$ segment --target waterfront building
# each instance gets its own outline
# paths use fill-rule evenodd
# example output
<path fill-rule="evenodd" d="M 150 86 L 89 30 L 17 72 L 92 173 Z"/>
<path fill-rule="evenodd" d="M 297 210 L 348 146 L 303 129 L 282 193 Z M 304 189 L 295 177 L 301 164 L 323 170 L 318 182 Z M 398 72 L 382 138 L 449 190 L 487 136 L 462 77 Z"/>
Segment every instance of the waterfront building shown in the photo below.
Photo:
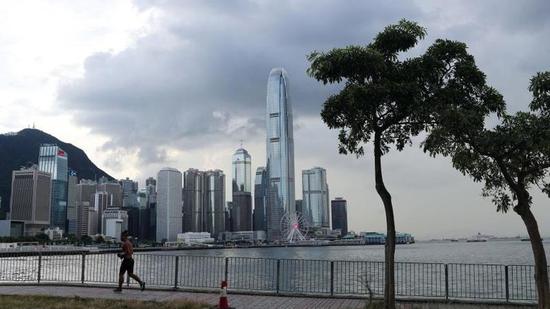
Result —
<path fill-rule="evenodd" d="M 51 192 L 50 196 L 51 200 L 50 215 L 50 227 L 58 227 L 66 231 L 67 229 L 67 195 L 68 173 L 68 156 L 66 152 L 55 144 L 41 144 L 39 151 L 38 166 L 39 170 L 49 173 L 51 176 Z"/>
<path fill-rule="evenodd" d="M 163 168 L 158 172 L 156 216 L 156 238 L 157 242 L 168 241 L 175 241 L 178 233 L 182 232 L 182 176 L 181 172 L 173 168 Z"/>
<path fill-rule="evenodd" d="M 341 197 L 337 197 L 331 201 L 332 230 L 341 230 L 341 236 L 343 237 L 347 235 L 348 233 L 347 209 L 347 201 Z"/>
<path fill-rule="evenodd" d="M 267 236 L 270 241 L 277 240 L 281 240 L 281 219 L 285 212 L 291 214 L 295 214 L 295 185 L 294 162 L 293 124 L 292 115 L 292 108 L 288 93 L 288 78 L 285 70 L 281 68 L 273 68 L 270 73 L 268 79 L 266 102 L 266 146 L 268 181 L 267 218 Z"/>
<path fill-rule="evenodd" d="M 251 156 L 244 148 L 237 149 L 232 158 L 232 198 L 233 206 L 231 215 L 232 221 L 232 231 L 248 231 L 252 230 L 252 206 L 251 183 Z"/>
<path fill-rule="evenodd" d="M 66 233 L 68 234 L 77 235 L 77 222 L 78 224 L 77 215 L 78 215 L 77 208 L 77 189 L 78 179 L 75 172 L 71 170 L 69 172 L 67 190 L 67 229 Z"/>
<path fill-rule="evenodd" d="M 233 192 L 233 197 L 231 213 L 231 231 L 252 231 L 252 200 L 250 192 Z"/>
<path fill-rule="evenodd" d="M 303 215 L 303 200 L 299 199 L 301 200 L 296 200 L 296 204 L 295 202 L 296 208 L 296 213 L 302 215 Z"/>
<path fill-rule="evenodd" d="M 188 232 L 208 232 L 215 237 L 221 232 L 225 231 L 225 176 L 222 170 L 201 171 L 194 169 L 189 169 L 184 173 L 183 202 L 183 231 Z"/>
<path fill-rule="evenodd" d="M 104 210 L 102 214 L 102 227 L 101 234 L 116 240 L 120 240 L 122 230 L 123 231 L 128 230 L 128 216 L 126 211 L 121 209 L 117 207 L 109 207 Z"/>
<path fill-rule="evenodd" d="M 207 243 L 212 243 L 216 240 L 215 239 L 211 237 L 211 234 L 207 232 L 188 232 L 184 233 L 178 233 L 176 242 L 182 244 L 184 244 L 188 246 L 195 245 L 199 245 Z"/>
<path fill-rule="evenodd" d="M 231 219 L 231 215 L 232 203 L 231 201 L 227 201 L 226 203 L 225 210 L 225 231 L 231 231 L 232 226 Z"/>
<path fill-rule="evenodd" d="M 213 237 L 217 237 L 217 235 L 225 230 L 225 202 L 226 204 L 225 195 L 225 174 L 220 170 L 206 171 L 206 201 L 204 204 L 206 207 L 205 215 L 206 213 L 205 228 L 202 232 L 209 232 Z"/>
<path fill-rule="evenodd" d="M 267 231 L 267 218 L 266 214 L 267 200 L 267 189 L 268 177 L 267 172 L 265 167 L 258 167 L 256 171 L 254 190 L 254 203 L 253 226 L 253 230 L 258 231 Z"/>
<path fill-rule="evenodd" d="M 44 230 L 44 234 L 46 234 L 50 240 L 54 241 L 57 240 L 61 240 L 63 237 L 63 230 L 58 227 L 54 227 L 56 228 L 48 228 Z"/>
<path fill-rule="evenodd" d="M 183 232 L 203 232 L 203 220 L 204 222 L 203 214 L 206 191 L 205 185 L 205 177 L 204 172 L 191 168 L 184 172 L 183 177 Z"/>
<path fill-rule="evenodd" d="M 364 240 L 366 244 L 370 245 L 371 244 L 385 244 L 386 238 L 385 234 L 380 233 L 376 232 L 361 232 L 360 235 Z"/>
<path fill-rule="evenodd" d="M 23 227 L 23 234 L 26 236 L 33 236 L 39 233 L 43 229 L 50 225 L 51 205 L 51 184 L 52 186 L 50 173 L 39 170 L 36 165 L 31 167 L 12 172 L 11 194 L 10 203 L 10 219 L 12 223 L 16 221 L 20 223 Z"/>
<path fill-rule="evenodd" d="M 262 242 L 262 243 L 266 241 L 266 232 L 261 230 L 259 231 L 243 231 L 227 232 L 221 233 L 218 237 L 218 241 L 223 242 L 256 243 Z"/>
<path fill-rule="evenodd" d="M 302 214 L 311 228 L 326 228 L 330 227 L 329 218 L 329 195 L 326 174 L 326 169 L 319 167 L 315 167 L 311 169 L 302 171 L 302 185 L 303 189 Z"/>
<path fill-rule="evenodd" d="M 138 198 L 137 193 L 138 195 L 138 182 L 131 180 L 127 177 L 119 181 L 122 191 L 122 207 L 126 208 L 135 207 L 139 207 Z"/>
<path fill-rule="evenodd" d="M 92 200 L 94 199 L 94 195 L 96 191 L 96 182 L 90 180 L 82 179 L 76 186 L 76 229 L 75 236 L 79 238 L 85 235 L 95 235 L 97 232 L 97 217 L 94 217 L 96 221 L 92 223 L 92 231 L 94 234 L 89 234 L 90 209 L 94 210 Z M 96 229 L 93 229 L 94 225 Z"/>
<path fill-rule="evenodd" d="M 147 207 L 149 208 L 153 208 L 156 203 L 156 181 L 154 178 L 150 177 L 146 179 L 146 189 L 145 187 L 147 199 Z"/>

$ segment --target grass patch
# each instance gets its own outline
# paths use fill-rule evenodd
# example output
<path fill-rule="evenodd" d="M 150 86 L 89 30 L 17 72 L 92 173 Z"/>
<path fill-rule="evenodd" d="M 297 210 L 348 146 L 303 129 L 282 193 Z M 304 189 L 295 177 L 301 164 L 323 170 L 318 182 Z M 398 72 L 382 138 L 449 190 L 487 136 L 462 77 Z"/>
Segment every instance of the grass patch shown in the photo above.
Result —
<path fill-rule="evenodd" d="M 15 309 L 103 309 L 146 309 L 150 308 L 159 309 L 209 309 L 213 307 L 209 305 L 182 300 L 177 300 L 165 302 L 151 301 L 126 300 L 106 299 L 98 299 L 74 297 L 72 298 L 65 297 L 14 295 L 0 295 L 0 309 Z"/>

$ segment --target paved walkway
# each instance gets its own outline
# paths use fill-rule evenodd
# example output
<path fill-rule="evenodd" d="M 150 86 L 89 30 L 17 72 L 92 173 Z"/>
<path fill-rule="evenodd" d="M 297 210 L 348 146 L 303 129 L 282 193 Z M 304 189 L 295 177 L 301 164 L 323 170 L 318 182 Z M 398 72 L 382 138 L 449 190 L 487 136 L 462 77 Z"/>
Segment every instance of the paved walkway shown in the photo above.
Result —
<path fill-rule="evenodd" d="M 143 292 L 138 290 L 130 289 L 126 289 L 121 293 L 114 293 L 111 288 L 74 287 L 50 286 L 0 286 L 0 295 L 45 295 L 49 296 L 103 298 L 118 299 L 147 300 L 165 301 L 177 299 L 183 299 L 215 305 L 217 304 L 219 295 L 212 293 L 196 293 L 173 291 L 175 292 L 147 290 Z M 293 297 L 262 296 L 252 295 L 237 295 L 229 294 L 229 302 L 231 306 L 237 309 L 254 309 L 261 308 L 265 309 L 278 308 L 291 309 L 295 308 L 308 309 L 355 309 L 364 308 L 365 303 L 363 300 L 353 299 L 315 298 Z"/>

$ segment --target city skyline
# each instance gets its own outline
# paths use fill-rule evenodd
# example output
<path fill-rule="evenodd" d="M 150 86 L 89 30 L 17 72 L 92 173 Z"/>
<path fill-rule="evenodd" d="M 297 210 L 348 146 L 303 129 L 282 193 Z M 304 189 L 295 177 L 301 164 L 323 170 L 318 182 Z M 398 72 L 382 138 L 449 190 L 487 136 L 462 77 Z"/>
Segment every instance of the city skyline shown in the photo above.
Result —
<path fill-rule="evenodd" d="M 32 10 L 22 4 L 14 4 L 9 14 L 18 18 L 0 18 L 6 24 L 0 36 L 6 57 L 0 68 L 2 73 L 0 132 L 17 131 L 34 123 L 37 127 L 84 149 L 91 159 L 119 180 L 128 177 L 142 184 L 164 166 L 173 166 L 181 170 L 193 167 L 201 170 L 220 169 L 228 173 L 231 168 L 231 155 L 241 139 L 254 159 L 252 171 L 265 164 L 265 132 L 262 121 L 265 98 L 265 76 L 271 67 L 285 66 L 291 76 L 294 113 L 295 175 L 312 166 L 327 168 L 331 199 L 341 195 L 348 201 L 349 229 L 383 231 L 385 227 L 383 210 L 373 185 L 370 155 L 358 160 L 354 157 L 338 155 L 337 132 L 329 131 L 320 119 L 321 102 L 336 89 L 323 88 L 305 74 L 307 52 L 354 44 L 365 44 L 383 27 L 405 17 L 429 28 L 425 44 L 442 37 L 465 42 L 493 86 L 503 93 L 511 110 L 525 110 L 529 101 L 527 86 L 529 76 L 550 66 L 546 51 L 550 34 L 546 15 L 550 5 L 544 1 L 510 2 L 506 5 L 494 2 L 413 2 L 397 5 L 391 2 L 355 3 L 343 7 L 334 2 L 281 2 L 277 5 L 253 2 L 206 6 L 198 2 L 168 3 L 122 1 L 115 4 L 67 3 L 65 8 L 43 2 Z M 497 215 L 490 200 L 481 197 L 480 186 L 453 169 L 449 160 L 429 158 L 418 149 L 414 147 L 384 157 L 386 181 L 394 197 L 397 229 L 413 233 L 419 238 L 466 236 L 478 233 L 505 235 L 526 235 L 522 222 L 513 214 Z M 537 193 L 534 208 L 543 234 L 550 234 L 548 198 Z M 80 22 L 74 27 L 66 27 L 76 13 Z M 497 6 L 502 14 L 495 16 L 488 13 Z M 226 182 L 226 197 L 231 196 L 231 186 Z M 295 186 L 296 193 L 302 191 L 299 182 Z"/>

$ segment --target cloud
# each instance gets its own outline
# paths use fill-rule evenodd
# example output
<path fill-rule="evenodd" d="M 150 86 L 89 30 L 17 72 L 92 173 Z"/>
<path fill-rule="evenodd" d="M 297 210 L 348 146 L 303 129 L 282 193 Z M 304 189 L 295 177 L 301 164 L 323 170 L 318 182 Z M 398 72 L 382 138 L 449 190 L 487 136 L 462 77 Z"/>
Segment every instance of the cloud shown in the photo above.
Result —
<path fill-rule="evenodd" d="M 230 179 L 230 156 L 242 139 L 252 155 L 254 168 L 265 164 L 265 138 L 264 119 L 267 76 L 271 68 L 282 66 L 288 71 L 295 123 L 296 179 L 300 179 L 301 169 L 321 166 L 327 168 L 331 197 L 343 196 L 348 199 L 351 228 L 358 230 L 385 230 L 384 213 L 373 184 L 372 161 L 369 154 L 360 160 L 337 154 L 336 132 L 328 130 L 319 117 L 323 101 L 338 87 L 323 86 L 306 75 L 308 52 L 355 44 L 365 45 L 384 27 L 403 18 L 414 20 L 428 28 L 428 36 L 411 55 L 421 53 L 438 37 L 466 42 L 491 84 L 503 93 L 511 110 L 526 109 L 530 98 L 527 88 L 529 77 L 537 71 L 550 69 L 550 31 L 548 15 L 550 5 L 547 1 L 356 1 L 234 1 L 187 1 L 135 0 L 138 10 L 155 12 L 147 33 L 124 50 L 91 54 L 85 62 L 82 78 L 62 80 L 57 93 L 58 110 L 71 115 L 74 123 L 108 139 L 97 150 L 120 176 L 134 176 L 141 181 L 167 164 L 183 170 L 190 168 L 222 168 Z M 448 160 L 429 158 L 414 147 L 400 153 L 392 153 L 384 157 L 385 178 L 395 201 L 398 230 L 416 233 L 419 237 L 464 236 L 479 232 L 512 235 L 523 234 L 524 228 L 515 215 L 496 215 L 490 201 L 480 197 L 480 187 L 454 170 Z M 549 218 L 550 210 L 537 207 L 538 218 Z M 541 230 L 548 230 L 549 221 L 539 220 Z M 547 198 L 536 196 L 536 205 L 547 203 Z M 300 199 L 301 183 L 297 181 L 296 198 Z"/>
<path fill-rule="evenodd" d="M 199 1 L 139 1 L 138 6 L 144 10 L 153 7 L 161 13 L 152 27 L 152 33 L 140 39 L 131 47 L 116 54 L 98 53 L 87 58 L 83 78 L 63 81 L 58 92 L 58 99 L 63 109 L 73 114 L 79 123 L 111 139 L 106 148 L 135 148 L 145 162 L 165 160 L 166 156 L 149 154 L 142 149 L 156 145 L 157 149 L 166 146 L 188 149 L 207 146 L 223 140 L 249 139 L 264 132 L 265 97 L 267 76 L 272 67 L 284 66 L 290 74 L 290 88 L 295 114 L 299 117 L 319 114 L 322 101 L 335 88 L 323 87 L 306 75 L 306 56 L 310 51 L 349 44 L 364 44 L 385 24 L 418 11 L 414 6 L 381 1 L 375 5 L 352 1 L 345 6 L 329 1 L 296 2 L 292 1 L 262 2 L 247 1 L 206 3 Z"/>

